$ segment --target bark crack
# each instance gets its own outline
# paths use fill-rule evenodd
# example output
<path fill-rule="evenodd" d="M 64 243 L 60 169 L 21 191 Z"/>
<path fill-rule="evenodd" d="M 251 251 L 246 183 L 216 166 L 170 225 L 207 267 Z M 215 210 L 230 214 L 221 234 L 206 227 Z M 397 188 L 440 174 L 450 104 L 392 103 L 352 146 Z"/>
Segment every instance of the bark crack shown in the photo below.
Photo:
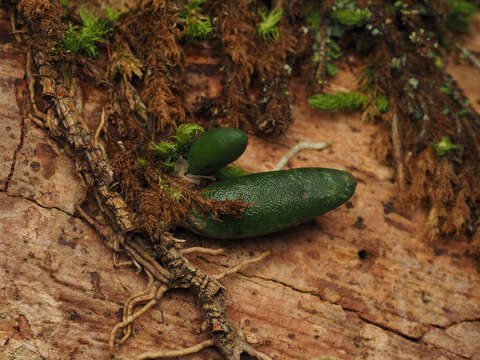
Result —
<path fill-rule="evenodd" d="M 32 198 L 29 198 L 21 195 L 17 195 L 6 193 L 8 197 L 18 198 L 29 201 L 42 208 L 48 210 L 56 210 L 61 212 L 69 216 L 70 216 L 81 219 L 77 216 L 76 215 L 56 206 L 49 206 L 41 204 L 40 202 Z"/>
<path fill-rule="evenodd" d="M 4 192 L 7 192 L 10 181 L 13 176 L 17 159 L 17 157 L 23 146 L 25 134 L 25 119 L 26 118 L 22 117 L 20 128 L 21 132 L 20 135 L 20 139 L 16 149 L 15 149 L 13 157 L 11 166 L 5 185 Z"/>

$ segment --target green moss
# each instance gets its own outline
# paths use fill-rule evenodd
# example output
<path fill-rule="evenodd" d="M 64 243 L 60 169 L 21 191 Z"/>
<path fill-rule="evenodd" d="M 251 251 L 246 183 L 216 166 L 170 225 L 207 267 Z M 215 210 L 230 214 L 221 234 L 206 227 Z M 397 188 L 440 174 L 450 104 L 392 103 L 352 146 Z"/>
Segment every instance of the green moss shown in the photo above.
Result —
<path fill-rule="evenodd" d="M 448 2 L 450 6 L 450 10 L 448 14 L 447 21 L 447 26 L 453 31 L 467 32 L 469 27 L 468 21 L 469 17 L 473 15 L 478 9 L 474 4 L 469 1 L 463 0 L 443 0 Z"/>
<path fill-rule="evenodd" d="M 185 24 L 186 28 L 185 33 L 185 37 L 187 41 L 203 41 L 207 40 L 210 34 L 213 30 L 212 22 L 208 16 L 203 14 L 202 11 L 203 11 L 201 7 L 206 0 L 189 0 L 187 4 L 179 15 L 180 17 L 185 19 Z"/>
<path fill-rule="evenodd" d="M 186 152 L 190 147 L 195 140 L 197 136 L 203 133 L 204 131 L 203 127 L 194 123 L 181 124 L 177 129 L 177 135 L 172 137 L 177 143 L 178 150 L 181 154 Z"/>
<path fill-rule="evenodd" d="M 366 8 L 362 10 L 358 9 L 352 10 L 344 8 L 345 9 L 337 9 L 332 11 L 331 16 L 335 20 L 339 22 L 340 24 L 352 27 L 357 26 L 362 26 L 367 22 L 371 15 L 370 10 Z"/>
<path fill-rule="evenodd" d="M 165 171 L 171 172 L 176 170 L 175 162 L 180 156 L 184 156 L 188 151 L 198 135 L 204 132 L 204 129 L 200 126 L 194 123 L 181 124 L 177 129 L 177 135 L 170 137 L 175 140 L 174 142 L 170 141 L 163 141 L 157 144 L 152 142 L 149 148 L 154 151 L 159 158 L 163 160 L 162 165 Z"/>
<path fill-rule="evenodd" d="M 451 96 L 453 93 L 453 91 L 451 87 L 447 86 L 441 86 L 440 89 L 443 93 L 449 96 Z"/>
<path fill-rule="evenodd" d="M 279 34 L 278 23 L 280 20 L 283 13 L 283 9 L 278 7 L 268 12 L 262 9 L 259 10 L 259 14 L 261 17 L 262 21 L 257 24 L 256 32 L 265 40 L 271 39 L 276 40 L 279 38 Z"/>
<path fill-rule="evenodd" d="M 321 110 L 331 111 L 341 109 L 350 110 L 354 110 L 362 108 L 368 99 L 365 95 L 353 92 L 348 93 L 342 93 L 320 94 L 314 95 L 309 98 L 308 101 L 309 104 L 314 107 Z"/>
<path fill-rule="evenodd" d="M 390 109 L 390 101 L 387 95 L 381 95 L 376 99 L 376 103 L 375 103 L 377 108 L 380 113 L 387 113 Z"/>
<path fill-rule="evenodd" d="M 108 7 L 104 8 L 105 14 L 105 18 L 102 18 L 93 14 L 90 10 L 85 14 L 81 8 L 80 11 L 80 15 L 82 22 L 82 26 L 78 27 L 70 24 L 65 34 L 62 44 L 62 48 L 66 53 L 75 54 L 82 52 L 88 56 L 95 57 L 97 56 L 97 43 L 105 40 L 104 36 L 113 31 L 111 25 L 117 20 L 121 13 L 111 8 Z"/>
<path fill-rule="evenodd" d="M 433 144 L 433 146 L 437 154 L 437 155 L 442 156 L 446 155 L 449 152 L 454 149 L 460 148 L 459 147 L 459 145 L 452 143 L 449 137 L 448 136 L 444 136 L 439 142 Z"/>

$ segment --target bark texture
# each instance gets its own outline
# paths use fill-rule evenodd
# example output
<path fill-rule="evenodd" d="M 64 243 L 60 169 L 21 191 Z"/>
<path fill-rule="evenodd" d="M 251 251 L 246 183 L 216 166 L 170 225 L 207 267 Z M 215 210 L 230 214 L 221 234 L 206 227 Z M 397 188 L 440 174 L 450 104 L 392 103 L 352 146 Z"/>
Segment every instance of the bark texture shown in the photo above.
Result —
<path fill-rule="evenodd" d="M 295 97 L 294 122 L 285 135 L 271 140 L 250 136 L 249 147 L 237 163 L 254 172 L 271 170 L 284 153 L 299 141 L 330 142 L 332 146 L 321 152 L 306 149 L 291 160 L 287 167 L 319 166 L 349 170 L 358 180 L 357 192 L 348 204 L 313 221 L 283 232 L 250 240 L 230 241 L 198 240 L 185 232 L 185 237 L 205 246 L 226 248 L 224 256 L 191 255 L 191 262 L 214 274 L 269 249 L 274 253 L 265 260 L 223 280 L 223 284 L 230 294 L 229 315 L 241 328 L 252 346 L 276 359 L 480 359 L 480 278 L 478 262 L 470 257 L 468 244 L 454 241 L 431 244 L 426 241 L 426 214 L 420 210 L 407 214 L 398 213 L 392 203 L 396 189 L 392 169 L 381 165 L 370 151 L 378 131 L 374 125 L 362 123 L 359 114 L 346 112 L 322 113 L 308 107 L 305 92 L 298 79 L 289 92 Z M 66 151 L 21 114 L 24 92 L 24 57 L 1 36 L 0 55 L 0 359 L 109 359 L 108 340 L 111 328 L 120 320 L 121 306 L 128 297 L 146 287 L 146 279 L 132 268 L 114 268 L 111 251 L 85 222 L 74 215 L 74 205 L 86 192 Z M 143 352 L 158 349 L 176 349 L 197 344 L 207 338 L 201 329 L 203 316 L 187 291 L 168 292 L 161 302 L 134 323 L 135 336 L 116 349 L 114 359 L 131 359 Z M 97 124 L 105 97 L 83 84 L 83 113 L 88 124 Z M 480 97 L 480 87 L 468 81 L 479 77 L 472 68 L 456 66 L 453 70 L 475 105 Z M 219 94 L 215 77 L 197 75 L 192 81 L 209 94 Z M 352 74 L 342 72 L 330 86 L 335 91 L 356 86 Z M 215 350 L 207 349 L 183 359 L 222 359 Z"/>

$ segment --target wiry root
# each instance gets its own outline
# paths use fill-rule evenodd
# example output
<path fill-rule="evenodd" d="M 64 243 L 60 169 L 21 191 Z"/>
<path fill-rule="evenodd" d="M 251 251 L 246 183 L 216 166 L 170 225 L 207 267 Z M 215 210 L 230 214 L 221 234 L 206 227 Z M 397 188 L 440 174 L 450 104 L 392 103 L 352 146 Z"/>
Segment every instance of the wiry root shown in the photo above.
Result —
<path fill-rule="evenodd" d="M 243 261 L 235 266 L 221 273 L 214 275 L 212 275 L 213 278 L 217 280 L 221 279 L 226 276 L 236 273 L 240 271 L 246 267 L 254 263 L 259 262 L 271 254 L 271 253 L 270 249 L 257 257 Z"/>
<path fill-rule="evenodd" d="M 293 147 L 282 157 L 274 168 L 273 170 L 278 171 L 276 170 L 281 170 L 292 157 L 298 152 L 305 149 L 320 150 L 324 149 L 325 148 L 331 144 L 327 143 L 322 143 L 324 142 L 316 143 L 300 142 Z"/>
<path fill-rule="evenodd" d="M 120 344 L 126 341 L 131 335 L 132 331 L 131 326 L 132 322 L 141 316 L 154 306 L 168 289 L 166 286 L 162 285 L 158 282 L 151 281 L 146 291 L 144 291 L 129 298 L 125 304 L 122 322 L 119 323 L 114 326 L 111 332 L 109 342 L 110 351 L 113 355 L 116 335 L 120 329 L 124 328 L 124 336 L 117 342 Z M 133 313 L 134 306 L 148 301 L 139 311 Z M 153 279 L 150 274 L 151 280 Z"/>
<path fill-rule="evenodd" d="M 196 353 L 206 348 L 210 347 L 214 345 L 214 341 L 212 339 L 208 339 L 194 346 L 178 350 L 168 350 L 156 352 L 150 352 L 144 353 L 138 356 L 135 360 L 157 359 L 162 358 L 166 358 L 184 356 Z"/>
<path fill-rule="evenodd" d="M 41 112 L 38 108 L 35 101 L 35 78 L 32 72 L 32 55 L 31 50 L 28 50 L 26 56 L 26 60 L 25 73 L 29 90 L 30 101 L 32 108 L 32 113 L 34 114 L 29 114 L 29 118 L 38 126 L 45 128 L 48 122 L 47 115 Z"/>
<path fill-rule="evenodd" d="M 199 247 L 193 247 L 185 249 L 184 249 L 180 252 L 184 255 L 192 254 L 195 253 L 213 255 L 221 255 L 225 253 L 224 249 L 214 249 Z"/>

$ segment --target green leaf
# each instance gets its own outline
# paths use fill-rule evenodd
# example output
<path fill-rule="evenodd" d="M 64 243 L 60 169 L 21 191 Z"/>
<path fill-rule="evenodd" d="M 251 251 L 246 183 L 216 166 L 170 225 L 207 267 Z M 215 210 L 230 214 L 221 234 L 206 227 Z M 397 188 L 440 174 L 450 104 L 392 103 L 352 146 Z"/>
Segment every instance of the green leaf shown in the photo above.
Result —
<path fill-rule="evenodd" d="M 450 138 L 448 136 L 444 136 L 439 142 L 433 144 L 433 146 L 437 154 L 437 155 L 442 156 L 446 155 L 451 150 L 459 148 L 460 146 L 451 142 Z"/>

